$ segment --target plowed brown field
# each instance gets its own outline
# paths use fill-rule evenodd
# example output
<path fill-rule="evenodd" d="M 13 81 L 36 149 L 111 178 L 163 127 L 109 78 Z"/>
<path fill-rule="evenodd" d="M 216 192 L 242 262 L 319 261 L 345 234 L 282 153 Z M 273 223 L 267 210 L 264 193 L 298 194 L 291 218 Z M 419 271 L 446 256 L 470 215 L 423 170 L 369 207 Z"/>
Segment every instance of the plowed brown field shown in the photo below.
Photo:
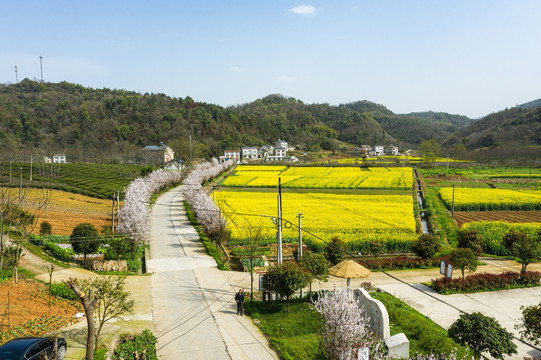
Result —
<path fill-rule="evenodd" d="M 62 191 L 54 190 L 50 191 L 48 204 L 46 210 L 43 204 L 46 197 L 42 189 L 24 189 L 24 195 L 23 208 L 31 209 L 34 213 L 39 207 L 37 224 L 33 232 L 38 234 L 40 225 L 44 221 L 49 222 L 52 226 L 52 233 L 55 235 L 70 235 L 74 227 L 83 222 L 91 223 L 99 229 L 104 225 L 111 225 L 112 200 L 105 200 L 93 198 L 82 195 Z M 18 201 L 18 189 L 10 189 L 10 198 L 16 202 Z"/>
<path fill-rule="evenodd" d="M 541 211 L 455 211 L 454 215 L 457 223 L 460 228 L 466 223 L 474 221 L 506 221 L 512 223 L 520 223 L 541 222 Z"/>
<path fill-rule="evenodd" d="M 49 317 L 53 315 L 57 317 L 62 316 L 68 320 L 54 326 L 42 327 L 44 328 L 21 327 L 26 331 L 25 335 L 40 335 L 45 331 L 52 331 L 51 327 L 63 326 L 70 322 L 74 315 L 82 310 L 73 305 L 75 302 L 70 301 L 54 297 L 49 311 L 49 301 L 47 289 L 45 285 L 33 280 L 26 280 L 22 279 L 16 284 L 11 281 L 5 281 L 0 284 L 0 306 L 2 313 L 0 320 L 0 334 L 5 334 L 0 340 L 0 345 L 13 336 L 6 334 L 10 328 L 9 326 L 11 322 L 11 329 L 18 327 L 30 321 L 44 316 Z M 8 309 L 8 298 L 9 300 L 9 319 L 7 314 Z"/>

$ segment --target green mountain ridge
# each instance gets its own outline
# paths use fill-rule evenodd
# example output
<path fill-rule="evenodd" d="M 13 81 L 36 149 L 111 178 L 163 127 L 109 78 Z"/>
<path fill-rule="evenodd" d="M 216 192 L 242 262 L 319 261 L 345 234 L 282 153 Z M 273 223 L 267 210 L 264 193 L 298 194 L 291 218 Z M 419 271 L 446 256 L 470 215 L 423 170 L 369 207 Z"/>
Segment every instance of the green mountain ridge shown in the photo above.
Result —
<path fill-rule="evenodd" d="M 227 107 L 195 101 L 191 98 L 173 98 L 163 94 L 140 94 L 132 91 L 90 88 L 65 82 L 57 83 L 40 83 L 26 79 L 16 84 L 0 86 L 0 161 L 22 154 L 49 155 L 62 152 L 72 161 L 105 162 L 127 162 L 136 160 L 143 146 L 165 143 L 174 149 L 178 158 L 219 156 L 226 149 L 238 148 L 243 145 L 259 146 L 280 139 L 286 140 L 303 151 L 334 150 L 348 143 L 354 148 L 364 144 L 398 145 L 401 149 L 418 147 L 422 141 L 432 139 L 442 144 L 444 151 L 450 153 L 459 143 L 472 153 L 510 146 L 536 146 L 541 144 L 541 107 L 535 107 L 541 99 L 488 115 L 476 121 L 463 116 L 431 111 L 406 114 L 395 114 L 384 106 L 365 100 L 337 106 L 326 104 L 306 104 L 300 100 L 277 94 L 270 95 L 246 104 Z"/>

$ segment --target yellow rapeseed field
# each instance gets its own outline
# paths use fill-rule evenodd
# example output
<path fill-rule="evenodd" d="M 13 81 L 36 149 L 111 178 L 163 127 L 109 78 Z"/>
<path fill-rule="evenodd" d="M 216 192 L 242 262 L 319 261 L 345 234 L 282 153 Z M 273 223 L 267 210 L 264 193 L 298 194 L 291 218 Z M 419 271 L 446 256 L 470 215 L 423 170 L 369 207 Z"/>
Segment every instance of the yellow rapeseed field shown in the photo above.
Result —
<path fill-rule="evenodd" d="M 408 167 L 375 167 L 371 168 L 349 167 L 290 167 L 286 169 L 282 166 L 261 166 L 261 170 L 256 166 L 241 166 L 236 169 L 235 173 L 223 181 L 222 186 L 239 187 L 277 187 L 279 177 L 281 180 L 282 186 L 286 188 L 309 188 L 332 189 L 387 189 L 408 190 L 413 188 L 413 176 L 412 169 Z"/>
<path fill-rule="evenodd" d="M 478 210 L 537 210 L 541 209 L 541 191 L 521 191 L 506 189 L 490 189 L 468 188 L 455 188 L 454 197 L 455 210 L 459 211 Z M 451 209 L 453 200 L 453 188 L 440 188 L 439 194 L 446 206 Z"/>
<path fill-rule="evenodd" d="M 305 233 L 303 237 L 314 244 L 322 246 L 323 242 L 318 237 L 328 241 L 334 236 L 338 236 L 350 244 L 353 249 L 364 249 L 367 242 L 377 240 L 392 244 L 387 246 L 399 250 L 403 245 L 416 239 L 416 224 L 413 213 L 413 197 L 408 195 L 376 195 L 312 193 L 294 193 L 288 192 L 282 194 L 283 218 L 292 222 L 294 226 L 284 225 L 283 238 L 296 238 L 298 233 L 296 213 L 303 212 L 303 228 L 316 236 Z M 216 202 L 226 218 L 234 240 L 248 236 L 250 228 L 255 229 L 260 228 L 266 238 L 275 238 L 276 227 L 269 217 L 261 217 L 255 215 L 277 216 L 277 193 L 230 191 L 224 190 L 216 193 Z"/>

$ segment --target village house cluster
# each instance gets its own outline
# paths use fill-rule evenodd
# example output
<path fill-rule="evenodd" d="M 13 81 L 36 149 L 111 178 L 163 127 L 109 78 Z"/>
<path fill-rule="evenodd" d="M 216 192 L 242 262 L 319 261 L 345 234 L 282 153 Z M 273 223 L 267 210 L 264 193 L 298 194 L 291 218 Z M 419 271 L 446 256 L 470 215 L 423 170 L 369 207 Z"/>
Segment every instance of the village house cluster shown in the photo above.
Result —
<path fill-rule="evenodd" d="M 369 145 L 361 145 L 360 149 L 361 155 L 368 156 L 386 156 L 384 155 L 392 156 L 399 155 L 398 147 L 392 144 L 387 146 L 380 145 L 376 145 L 373 147 Z"/>
<path fill-rule="evenodd" d="M 220 156 L 220 162 L 224 162 L 230 160 L 237 162 L 256 160 L 265 161 L 288 161 L 293 162 L 298 161 L 297 157 L 287 155 L 288 151 L 294 150 L 294 147 L 290 147 L 286 141 L 278 139 L 273 145 L 269 144 L 260 147 L 254 146 L 243 146 L 239 149 L 233 150 L 225 150 L 223 156 Z"/>

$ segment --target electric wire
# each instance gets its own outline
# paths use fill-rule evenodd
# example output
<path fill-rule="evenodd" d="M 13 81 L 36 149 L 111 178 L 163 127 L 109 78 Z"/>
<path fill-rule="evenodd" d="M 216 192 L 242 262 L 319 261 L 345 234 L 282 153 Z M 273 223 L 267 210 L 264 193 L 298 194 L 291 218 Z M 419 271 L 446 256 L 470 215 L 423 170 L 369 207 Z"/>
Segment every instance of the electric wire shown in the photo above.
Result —
<path fill-rule="evenodd" d="M 418 288 L 404 281 L 373 265 L 367 263 L 361 259 L 357 255 L 339 247 L 326 240 L 321 238 L 305 229 L 302 229 L 303 232 L 313 237 L 338 250 L 343 252 L 369 267 L 379 271 L 385 275 L 403 284 L 432 298 L 433 299 L 446 305 L 469 317 L 481 322 L 491 327 L 493 326 L 481 319 L 480 319 L 461 309 Z M 512 338 L 536 350 L 541 351 L 541 349 L 511 334 Z M 255 216 L 272 217 L 272 216 L 252 214 L 236 213 L 235 211 L 234 215 Z M 296 224 L 286 219 L 282 218 L 289 226 L 299 228 Z M 211 211 L 216 212 L 218 211 L 207 209 L 201 209 L 204 211 Z M 493 328 L 499 331 L 501 329 Z"/>

